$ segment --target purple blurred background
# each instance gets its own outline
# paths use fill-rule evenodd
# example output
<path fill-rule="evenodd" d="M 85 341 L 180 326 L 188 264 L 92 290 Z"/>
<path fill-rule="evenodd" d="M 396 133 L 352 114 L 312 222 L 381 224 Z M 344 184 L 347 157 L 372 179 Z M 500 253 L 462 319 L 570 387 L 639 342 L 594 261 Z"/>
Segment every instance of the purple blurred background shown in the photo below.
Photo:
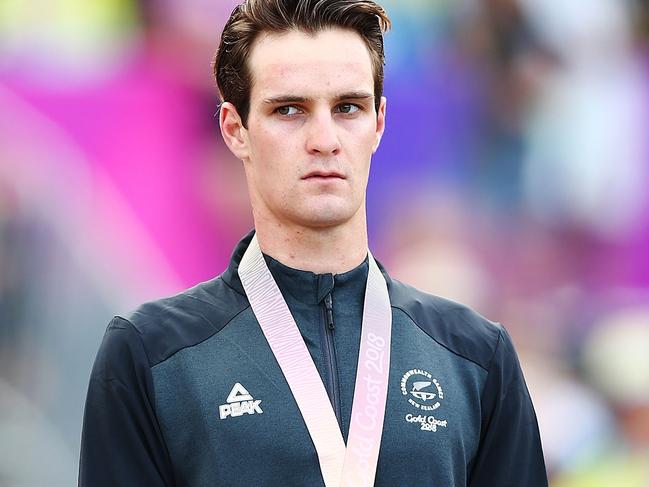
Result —
<path fill-rule="evenodd" d="M 386 37 L 388 122 L 382 146 L 373 161 L 368 200 L 371 246 L 392 275 L 430 292 L 467 303 L 491 319 L 504 323 L 515 340 L 536 407 L 553 486 L 649 486 L 649 35 L 649 7 L 645 1 L 619 0 L 391 0 L 383 2 L 395 25 Z M 4 0 L 0 4 L 0 487 L 75 485 L 83 404 L 91 365 L 107 323 L 114 314 L 125 313 L 143 301 L 174 293 L 223 272 L 234 244 L 252 227 L 243 170 L 222 143 L 215 114 L 218 101 L 210 65 L 221 29 L 236 0 Z"/>

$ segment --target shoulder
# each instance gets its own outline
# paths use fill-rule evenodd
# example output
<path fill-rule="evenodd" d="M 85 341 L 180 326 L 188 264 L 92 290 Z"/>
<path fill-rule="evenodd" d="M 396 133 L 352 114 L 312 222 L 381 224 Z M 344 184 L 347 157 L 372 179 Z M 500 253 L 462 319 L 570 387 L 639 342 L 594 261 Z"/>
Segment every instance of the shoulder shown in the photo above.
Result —
<path fill-rule="evenodd" d="M 426 293 L 394 279 L 390 279 L 389 289 L 392 308 L 403 313 L 423 331 L 441 345 L 455 354 L 465 358 L 488 370 L 500 343 L 506 335 L 502 326 L 498 323 L 489 320 L 467 306 L 445 298 Z"/>
<path fill-rule="evenodd" d="M 137 333 L 145 350 L 149 364 L 152 367 L 165 360 L 180 350 L 197 344 L 207 339 L 222 329 L 241 312 L 249 307 L 247 299 L 224 282 L 220 276 L 209 281 L 204 282 L 173 296 L 145 303 L 131 313 L 124 316 L 117 316 L 109 326 L 130 327 Z"/>

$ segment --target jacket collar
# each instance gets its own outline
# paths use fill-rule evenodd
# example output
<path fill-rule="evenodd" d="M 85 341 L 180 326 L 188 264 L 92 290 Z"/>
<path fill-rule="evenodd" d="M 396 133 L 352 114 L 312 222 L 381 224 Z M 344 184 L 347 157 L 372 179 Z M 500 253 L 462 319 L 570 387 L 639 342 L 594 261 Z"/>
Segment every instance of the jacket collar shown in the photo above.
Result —
<path fill-rule="evenodd" d="M 368 262 L 367 258 L 357 267 L 347 272 L 334 275 L 329 273 L 321 274 L 316 274 L 312 272 L 292 268 L 285 265 L 269 256 L 264 254 L 266 262 L 282 293 L 287 292 L 297 299 L 310 304 L 316 304 L 322 301 L 328 292 L 335 286 L 352 284 L 358 280 L 366 281 L 368 269 Z M 221 277 L 227 284 L 241 294 L 246 295 L 238 274 L 239 264 L 256 231 L 252 230 L 238 242 L 234 250 L 228 267 Z M 391 279 L 382 265 L 377 261 L 378 266 L 387 282 L 389 291 L 391 285 Z"/>

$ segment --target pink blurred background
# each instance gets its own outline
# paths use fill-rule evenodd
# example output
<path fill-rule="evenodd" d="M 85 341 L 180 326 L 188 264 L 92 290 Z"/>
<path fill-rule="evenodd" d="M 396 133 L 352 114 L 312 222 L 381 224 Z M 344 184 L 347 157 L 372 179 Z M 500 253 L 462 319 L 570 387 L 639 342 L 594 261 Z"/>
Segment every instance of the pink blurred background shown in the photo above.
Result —
<path fill-rule="evenodd" d="M 371 247 L 392 274 L 427 291 L 469 304 L 489 318 L 504 323 L 515 340 L 536 407 L 552 486 L 649 486 L 649 36 L 649 6 L 641 0 L 422 0 L 403 2 L 383 1 L 395 27 L 386 37 L 388 125 L 382 145 L 373 162 L 368 199 Z M 236 0 L 5 0 L 0 3 L 0 487 L 75 485 L 83 405 L 91 364 L 109 319 L 146 300 L 168 295 L 221 273 L 236 242 L 252 225 L 242 168 L 223 145 L 214 115 L 218 101 L 210 64 L 224 23 Z"/>

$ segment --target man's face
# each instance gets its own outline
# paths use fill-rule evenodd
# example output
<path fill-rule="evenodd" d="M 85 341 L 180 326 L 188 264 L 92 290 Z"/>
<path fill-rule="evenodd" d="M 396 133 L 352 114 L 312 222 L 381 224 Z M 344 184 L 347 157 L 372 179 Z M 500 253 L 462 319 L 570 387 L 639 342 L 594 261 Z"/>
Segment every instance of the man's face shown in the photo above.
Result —
<path fill-rule="evenodd" d="M 378 146 L 384 128 L 385 112 L 385 98 L 381 103 L 378 116 L 374 108 L 372 62 L 366 46 L 358 34 L 350 30 L 330 29 L 310 35 L 297 31 L 279 34 L 263 34 L 255 43 L 248 61 L 252 76 L 248 127 L 239 129 L 241 143 L 232 151 L 243 160 L 251 199 L 256 218 L 269 218 L 281 224 L 315 227 L 329 227 L 339 225 L 355 217 L 365 217 L 365 196 L 371 157 Z"/>

